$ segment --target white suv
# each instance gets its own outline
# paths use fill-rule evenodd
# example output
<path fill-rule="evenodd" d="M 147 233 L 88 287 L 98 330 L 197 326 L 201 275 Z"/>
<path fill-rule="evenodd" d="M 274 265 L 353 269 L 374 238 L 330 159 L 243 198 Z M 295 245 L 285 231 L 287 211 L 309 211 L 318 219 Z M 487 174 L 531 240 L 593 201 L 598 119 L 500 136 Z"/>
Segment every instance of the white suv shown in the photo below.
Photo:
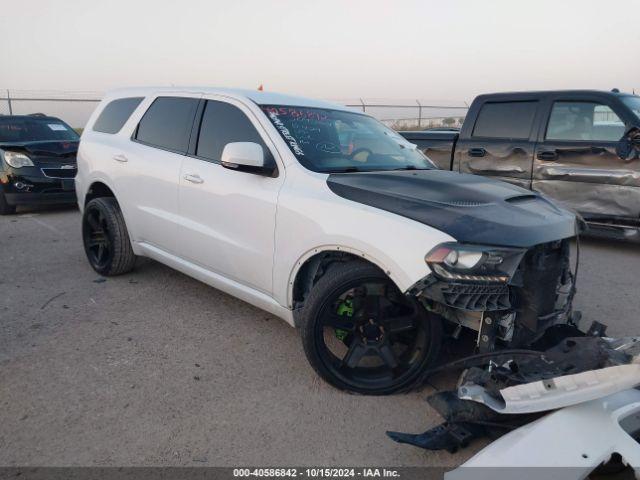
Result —
<path fill-rule="evenodd" d="M 77 196 L 83 215 L 83 240 L 90 265 L 101 275 L 118 275 L 132 270 L 136 256 L 150 257 L 265 310 L 300 328 L 306 355 L 316 371 L 334 386 L 362 393 L 383 394 L 409 388 L 437 358 L 444 335 L 456 338 L 471 330 L 480 351 L 526 345 L 541 335 L 548 326 L 570 321 L 574 287 L 569 261 L 570 238 L 576 235 L 575 217 L 537 194 L 512 185 L 480 177 L 439 170 L 413 145 L 369 115 L 321 101 L 262 92 L 204 88 L 144 88 L 116 90 L 105 96 L 83 132 L 78 155 Z"/>

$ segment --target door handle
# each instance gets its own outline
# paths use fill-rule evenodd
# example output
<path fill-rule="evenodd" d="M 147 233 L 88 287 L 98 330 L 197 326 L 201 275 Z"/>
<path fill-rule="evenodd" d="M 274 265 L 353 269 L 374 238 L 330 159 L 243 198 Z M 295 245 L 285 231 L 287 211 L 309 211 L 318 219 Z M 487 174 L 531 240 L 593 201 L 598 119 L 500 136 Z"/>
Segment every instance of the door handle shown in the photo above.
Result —
<path fill-rule="evenodd" d="M 485 156 L 486 152 L 487 151 L 483 148 L 470 148 L 468 151 L 468 155 L 472 157 L 481 157 Z"/>
<path fill-rule="evenodd" d="M 542 151 L 538 152 L 537 157 L 539 160 L 548 161 L 556 160 L 558 158 L 558 154 L 556 151 L 552 150 L 553 151 Z"/>
<path fill-rule="evenodd" d="M 200 184 L 204 183 L 204 181 L 199 175 L 195 174 L 185 174 L 183 178 L 187 181 L 188 181 L 195 184 Z"/>
<path fill-rule="evenodd" d="M 117 155 L 113 155 L 113 160 L 123 163 L 124 163 L 128 162 L 128 158 L 123 154 L 115 154 Z"/>

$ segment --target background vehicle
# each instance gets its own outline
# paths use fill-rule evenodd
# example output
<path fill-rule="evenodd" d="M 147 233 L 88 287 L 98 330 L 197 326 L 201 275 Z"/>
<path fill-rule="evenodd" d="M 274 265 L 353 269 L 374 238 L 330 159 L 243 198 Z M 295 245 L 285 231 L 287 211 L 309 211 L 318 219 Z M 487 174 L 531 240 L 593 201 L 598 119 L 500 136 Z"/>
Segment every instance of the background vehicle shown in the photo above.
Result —
<path fill-rule="evenodd" d="M 439 168 L 488 176 L 548 195 L 580 213 L 588 223 L 591 234 L 640 239 L 640 164 L 638 132 L 640 128 L 640 97 L 617 92 L 587 91 L 547 91 L 480 95 L 471 106 L 460 133 L 443 131 L 399 132 L 407 139 L 418 146 Z"/>
<path fill-rule="evenodd" d="M 299 326 L 308 360 L 320 375 L 335 386 L 363 393 L 383 394 L 411 387 L 438 355 L 443 329 L 456 337 L 464 327 L 483 333 L 477 335 L 480 350 L 489 350 L 498 344 L 520 346 L 541 335 L 547 326 L 570 321 L 574 282 L 569 263 L 569 239 L 575 235 L 575 217 L 546 199 L 515 186 L 475 176 L 437 170 L 429 160 L 402 137 L 373 118 L 331 103 L 256 91 L 157 88 L 120 90 L 109 94 L 94 113 L 82 135 L 78 156 L 77 194 L 83 217 L 83 240 L 89 263 L 101 275 L 115 275 L 131 271 L 137 254 L 151 257 Z"/>
<path fill-rule="evenodd" d="M 74 179 L 76 172 L 76 156 L 79 138 L 76 132 L 60 119 L 39 114 L 19 116 L 0 116 L 0 215 L 4 215 L 14 213 L 17 205 L 34 205 L 72 203 L 76 202 Z"/>

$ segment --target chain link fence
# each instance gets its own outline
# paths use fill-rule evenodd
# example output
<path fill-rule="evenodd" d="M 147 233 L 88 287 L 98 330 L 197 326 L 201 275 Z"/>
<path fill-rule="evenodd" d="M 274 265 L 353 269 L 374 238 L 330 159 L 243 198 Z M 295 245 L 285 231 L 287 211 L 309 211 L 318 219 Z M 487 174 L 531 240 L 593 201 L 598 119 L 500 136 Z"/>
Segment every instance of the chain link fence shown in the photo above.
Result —
<path fill-rule="evenodd" d="M 45 91 L 23 90 L 0 90 L 0 115 L 20 115 L 38 113 L 59 117 L 75 129 L 82 129 L 100 100 L 102 94 L 98 92 L 68 91 Z"/>
<path fill-rule="evenodd" d="M 466 102 L 445 102 L 441 104 L 420 99 L 404 100 L 372 99 L 344 99 L 331 101 L 360 110 L 373 116 L 393 128 L 401 130 L 421 129 L 439 127 L 455 128 L 461 126 L 468 109 Z M 102 92 L 88 91 L 0 90 L 0 115 L 14 115 L 40 113 L 58 117 L 76 129 L 82 129 L 102 96 Z"/>
<path fill-rule="evenodd" d="M 430 128 L 459 128 L 462 124 L 469 108 L 467 102 L 459 101 L 436 102 L 422 99 L 399 100 L 377 99 L 351 99 L 333 100 L 337 103 L 340 103 L 352 108 L 358 109 L 373 116 L 387 125 L 397 130 L 420 130 Z"/>

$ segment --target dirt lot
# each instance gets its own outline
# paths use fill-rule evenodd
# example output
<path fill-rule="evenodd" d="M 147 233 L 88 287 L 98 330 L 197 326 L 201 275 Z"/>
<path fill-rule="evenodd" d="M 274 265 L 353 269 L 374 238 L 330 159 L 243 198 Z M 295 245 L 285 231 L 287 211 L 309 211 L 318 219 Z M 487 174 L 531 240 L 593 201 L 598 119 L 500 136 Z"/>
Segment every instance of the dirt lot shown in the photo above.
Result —
<path fill-rule="evenodd" d="M 151 261 L 141 261 L 133 273 L 104 281 L 90 269 L 81 247 L 79 212 L 64 209 L 52 211 L 24 211 L 14 217 L 0 217 L 0 465 L 153 465 L 266 466 L 301 465 L 454 466 L 483 446 L 478 442 L 461 454 L 431 453 L 393 443 L 383 434 L 386 429 L 421 431 L 439 421 L 423 401 L 429 390 L 379 399 L 338 392 L 318 379 L 305 360 L 297 332 L 281 321 L 227 295 Z M 640 334 L 637 324 L 640 246 L 584 240 L 576 305 L 588 319 L 608 323 L 612 334 Z"/>

